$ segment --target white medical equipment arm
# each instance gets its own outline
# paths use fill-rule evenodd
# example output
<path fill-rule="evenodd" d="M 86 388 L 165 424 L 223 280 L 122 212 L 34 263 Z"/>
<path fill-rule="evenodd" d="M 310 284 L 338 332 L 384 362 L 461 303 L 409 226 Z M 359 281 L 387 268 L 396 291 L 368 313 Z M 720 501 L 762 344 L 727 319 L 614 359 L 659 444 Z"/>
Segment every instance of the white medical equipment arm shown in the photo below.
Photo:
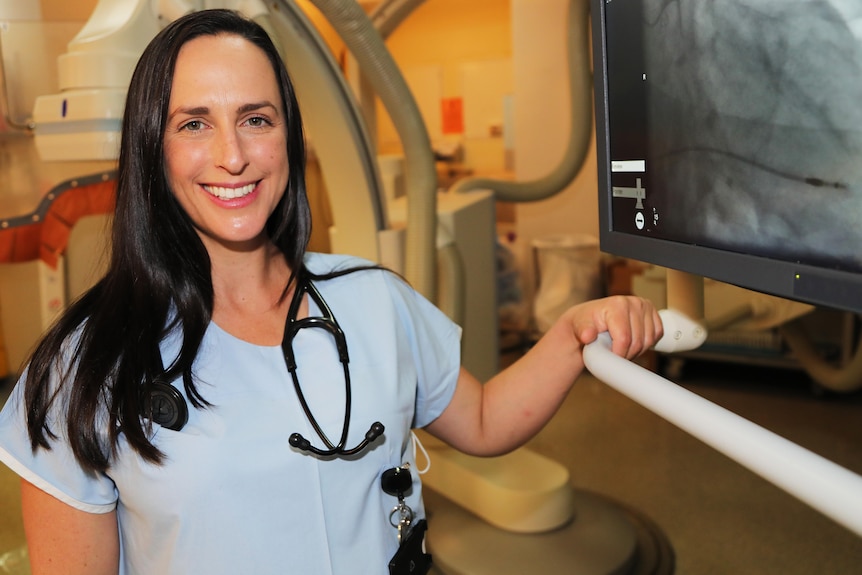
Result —
<path fill-rule="evenodd" d="M 163 8 L 173 15 L 181 10 L 181 0 L 100 0 L 89 20 L 69 44 L 67 52 L 58 57 L 59 93 L 37 97 L 33 113 L 36 147 L 43 161 L 114 160 L 118 153 L 120 128 L 127 89 L 133 70 L 144 47 L 159 30 L 159 9 Z"/>
<path fill-rule="evenodd" d="M 659 313 L 664 329 L 664 335 L 654 347 L 657 352 L 670 353 L 696 349 L 704 343 L 708 334 L 703 325 L 691 319 L 686 315 L 673 309 L 662 309 Z"/>
<path fill-rule="evenodd" d="M 611 337 L 603 332 L 598 340 L 586 346 L 583 352 L 586 367 L 596 377 L 643 406 L 754 472 L 862 537 L 862 477 L 759 426 L 611 352 Z M 681 343 L 689 335 L 687 319 L 674 316 L 675 312 L 662 310 L 660 314 L 665 324 L 665 335 L 655 347 L 661 350 L 689 350 Z"/>

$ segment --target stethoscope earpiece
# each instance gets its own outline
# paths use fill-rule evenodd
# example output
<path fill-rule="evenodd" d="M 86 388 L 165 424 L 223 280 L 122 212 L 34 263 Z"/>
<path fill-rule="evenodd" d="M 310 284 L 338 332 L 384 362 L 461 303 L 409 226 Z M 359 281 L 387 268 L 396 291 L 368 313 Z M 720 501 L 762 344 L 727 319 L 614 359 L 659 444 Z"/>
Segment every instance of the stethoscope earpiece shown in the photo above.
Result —
<path fill-rule="evenodd" d="M 294 433 L 290 435 L 288 441 L 291 446 L 302 451 L 310 452 L 323 457 L 336 455 L 343 456 L 351 456 L 359 453 L 384 433 L 385 429 L 384 425 L 379 422 L 374 422 L 365 435 L 364 439 L 354 448 L 346 450 L 343 447 L 335 446 L 327 450 L 322 450 L 311 445 L 312 444 L 299 433 Z"/>
<path fill-rule="evenodd" d="M 289 437 L 289 444 L 293 447 L 303 451 L 309 450 L 311 446 L 309 441 L 304 438 L 301 434 L 297 433 L 292 433 Z"/>
<path fill-rule="evenodd" d="M 378 437 L 382 435 L 385 430 L 385 428 L 383 424 L 379 422 L 374 422 L 365 436 L 366 440 L 370 442 L 375 440 Z"/>

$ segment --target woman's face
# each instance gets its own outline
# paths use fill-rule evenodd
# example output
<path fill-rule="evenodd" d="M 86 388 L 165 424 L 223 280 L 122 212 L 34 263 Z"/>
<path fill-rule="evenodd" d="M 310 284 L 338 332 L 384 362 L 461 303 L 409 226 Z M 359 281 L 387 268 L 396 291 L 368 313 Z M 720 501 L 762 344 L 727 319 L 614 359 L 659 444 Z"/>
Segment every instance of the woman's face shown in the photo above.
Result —
<path fill-rule="evenodd" d="M 265 223 L 285 192 L 289 171 L 286 146 L 285 115 L 275 73 L 267 57 L 259 48 L 241 37 L 233 35 L 200 36 L 184 45 L 179 52 L 174 73 L 164 144 L 167 178 L 172 192 L 191 219 L 210 254 L 219 247 L 243 251 L 251 250 L 266 243 Z"/>

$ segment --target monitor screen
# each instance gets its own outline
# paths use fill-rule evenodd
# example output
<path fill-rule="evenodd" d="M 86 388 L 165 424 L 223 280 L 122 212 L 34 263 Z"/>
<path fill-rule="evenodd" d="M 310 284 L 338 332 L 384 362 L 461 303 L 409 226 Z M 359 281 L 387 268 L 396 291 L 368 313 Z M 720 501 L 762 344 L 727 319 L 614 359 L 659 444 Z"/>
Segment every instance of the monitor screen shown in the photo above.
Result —
<path fill-rule="evenodd" d="M 855 0 L 730 0 L 724 3 L 711 0 L 592 0 L 600 205 L 602 251 L 708 277 L 765 293 L 827 307 L 862 312 L 862 4 Z"/>

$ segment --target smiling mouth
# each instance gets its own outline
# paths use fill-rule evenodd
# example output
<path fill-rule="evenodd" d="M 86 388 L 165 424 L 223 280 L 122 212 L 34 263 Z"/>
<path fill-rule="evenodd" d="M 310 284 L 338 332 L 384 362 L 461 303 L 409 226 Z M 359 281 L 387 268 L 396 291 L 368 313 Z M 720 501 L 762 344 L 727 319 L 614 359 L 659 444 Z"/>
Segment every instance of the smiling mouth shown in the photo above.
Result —
<path fill-rule="evenodd" d="M 238 188 L 229 188 L 217 186 L 203 185 L 203 188 L 210 194 L 220 199 L 225 200 L 241 198 L 251 193 L 256 188 L 256 183 L 251 183 Z"/>

